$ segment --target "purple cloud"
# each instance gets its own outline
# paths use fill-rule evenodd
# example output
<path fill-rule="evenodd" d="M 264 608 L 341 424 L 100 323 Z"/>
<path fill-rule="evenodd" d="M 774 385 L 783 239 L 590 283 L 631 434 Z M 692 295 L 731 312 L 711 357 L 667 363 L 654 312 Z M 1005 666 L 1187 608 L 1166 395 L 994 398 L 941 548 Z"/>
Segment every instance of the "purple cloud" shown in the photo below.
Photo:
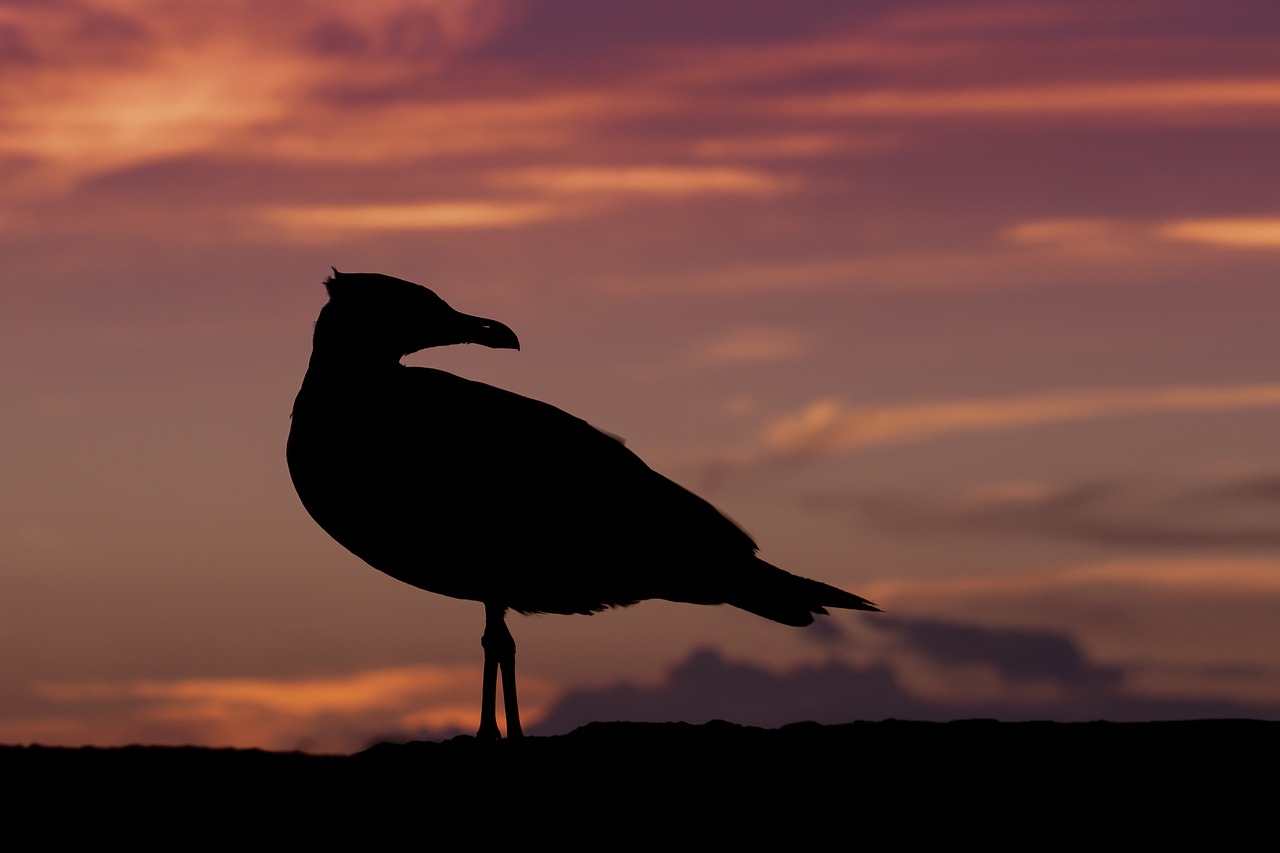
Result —
<path fill-rule="evenodd" d="M 822 508 L 845 508 L 883 529 L 898 532 L 960 532 L 1004 536 L 1035 536 L 1125 548 L 1186 549 L 1272 548 L 1280 545 L 1280 525 L 1262 518 L 1241 522 L 1237 517 L 1242 506 L 1275 503 L 1280 497 L 1280 478 L 1262 476 L 1145 503 L 1132 500 L 1133 488 L 1109 481 L 1096 481 L 1045 489 L 1037 493 L 999 496 L 977 501 L 955 497 L 934 500 L 902 495 L 834 495 L 810 497 L 809 505 Z"/>
<path fill-rule="evenodd" d="M 800 4 L 781 4 L 768 0 L 725 0 L 692 4 L 673 0 L 621 0 L 604 4 L 589 0 L 540 0 L 524 5 L 523 14 L 485 52 L 492 56 L 542 56 L 559 53 L 569 56 L 613 51 L 621 47 L 644 45 L 681 45 L 765 42 L 816 34 L 847 27 L 850 19 L 867 20 L 879 16 L 895 5 L 881 0 L 852 5 L 841 0 L 809 0 Z"/>
<path fill-rule="evenodd" d="M 717 649 L 701 649 L 671 669 L 662 683 L 651 686 L 623 684 L 596 690 L 570 691 L 533 730 L 533 734 L 561 734 L 592 721 L 683 721 L 697 724 L 716 719 L 771 728 L 802 721 L 835 724 L 864 720 L 902 719 L 932 721 L 978 718 L 1072 721 L 1096 720 L 1131 721 L 1219 718 L 1280 719 L 1280 707 L 1245 704 L 1226 699 L 1186 697 L 1145 697 L 1124 692 L 1127 668 L 1091 662 L 1071 636 L 1047 631 L 1000 629 L 923 620 L 877 619 L 876 629 L 894 637 L 899 645 L 943 667 L 986 665 L 1012 684 L 1033 680 L 1052 686 L 1057 698 L 1015 698 L 960 702 L 915 696 L 892 666 L 885 664 L 858 666 L 833 660 L 820 664 L 805 664 L 780 673 L 749 663 L 727 661 Z"/>
<path fill-rule="evenodd" d="M 887 616 L 866 621 L 873 628 L 893 634 L 906 646 L 942 664 L 983 664 L 991 666 L 1004 678 L 1012 682 L 1047 679 L 1063 686 L 1090 688 L 1116 688 L 1124 675 L 1119 667 L 1097 665 L 1089 662 L 1073 639 L 1065 635 L 1040 630 L 995 628 L 938 621 L 901 619 Z"/>

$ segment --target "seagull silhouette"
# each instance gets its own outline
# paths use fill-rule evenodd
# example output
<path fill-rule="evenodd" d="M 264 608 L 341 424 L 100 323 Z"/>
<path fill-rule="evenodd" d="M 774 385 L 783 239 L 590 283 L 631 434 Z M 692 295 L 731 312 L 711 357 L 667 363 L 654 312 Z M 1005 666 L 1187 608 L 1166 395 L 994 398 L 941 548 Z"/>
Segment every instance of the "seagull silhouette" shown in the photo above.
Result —
<path fill-rule="evenodd" d="M 521 735 L 514 670 L 515 644 L 504 618 L 508 609 L 523 613 L 590 614 L 652 598 L 703 605 L 728 604 L 786 625 L 805 626 L 828 607 L 875 611 L 870 601 L 824 583 L 793 575 L 758 558 L 756 542 L 712 505 L 653 470 L 616 438 L 549 404 L 434 369 L 404 366 L 400 358 L 425 348 L 464 343 L 519 350 L 517 335 L 502 323 L 457 312 L 427 287 L 377 273 L 342 274 L 335 269 L 325 283 L 329 298 L 315 324 L 312 356 L 293 410 L 287 452 L 290 475 L 305 509 L 337 542 L 375 568 L 422 590 L 485 604 L 483 705 L 477 738 L 500 738 L 495 712 L 497 674 L 501 670 L 508 738 Z"/>

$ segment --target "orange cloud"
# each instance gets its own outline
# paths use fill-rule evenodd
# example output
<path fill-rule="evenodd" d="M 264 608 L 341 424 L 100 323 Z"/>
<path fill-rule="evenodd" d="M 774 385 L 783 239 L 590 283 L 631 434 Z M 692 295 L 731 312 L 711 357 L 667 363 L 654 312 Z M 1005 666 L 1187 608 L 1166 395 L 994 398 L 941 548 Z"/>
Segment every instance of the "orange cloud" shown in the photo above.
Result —
<path fill-rule="evenodd" d="M 582 193 L 684 196 L 699 194 L 770 195 L 786 191 L 795 185 L 795 181 L 762 171 L 738 168 L 717 168 L 650 165 L 606 168 L 590 167 L 527 169 L 504 173 L 493 178 L 495 185 L 529 188 L 554 193 Z"/>
<path fill-rule="evenodd" d="M 356 102 L 348 105 L 317 104 L 300 97 L 290 103 L 288 112 L 273 122 L 240 130 L 229 142 L 232 150 L 261 157 L 310 164 L 384 165 L 458 154 L 479 155 L 520 152 L 542 155 L 559 153 L 584 136 L 595 121 L 659 113 L 671 104 L 668 99 L 635 92 L 622 100 L 606 92 L 581 89 L 551 91 L 522 98 L 473 96 L 437 101 Z"/>
<path fill-rule="evenodd" d="M 278 205 L 257 209 L 256 222 L 271 229 L 274 236 L 300 242 L 328 241 L 336 233 L 512 228 L 559 218 L 582 216 L 602 209 L 599 203 L 586 204 L 566 197 L 600 196 L 613 198 L 684 197 L 709 194 L 756 195 L 779 193 L 790 187 L 792 182 L 763 172 L 741 169 L 642 166 L 611 168 L 547 168 L 510 171 L 490 176 L 490 183 L 503 188 L 544 194 L 542 198 L 491 200 L 470 199 L 390 204 L 309 205 Z"/>
<path fill-rule="evenodd" d="M 1229 217 L 1159 221 L 1129 221 L 1105 218 L 1090 218 L 1035 220 L 1018 223 L 1004 230 L 1001 236 L 1009 243 L 1030 246 L 1046 246 L 1083 254 L 1115 254 L 1150 249 L 1163 241 L 1200 244 L 1229 249 L 1267 249 L 1280 247 L 1280 217 Z"/>
<path fill-rule="evenodd" d="M 1270 249 L 1280 248 L 1280 218 L 1238 218 L 1183 220 L 1166 223 L 1159 230 L 1159 234 L 1166 239 L 1212 245 L 1217 247 L 1249 249 L 1263 248 Z"/>
<path fill-rule="evenodd" d="M 539 202 L 448 201 L 411 204 L 364 205 L 284 206 L 267 207 L 257 211 L 260 223 L 276 229 L 278 236 L 300 242 L 327 241 L 336 233 L 358 233 L 362 232 L 506 228 L 517 227 L 553 218 L 565 214 L 551 205 Z"/>
<path fill-rule="evenodd" d="M 197 743 L 293 750 L 302 741 L 313 751 L 350 752 L 364 747 L 372 737 L 424 731 L 472 730 L 478 722 L 481 673 L 477 666 L 410 666 L 366 671 L 328 678 L 270 679 L 202 678 L 108 682 L 40 683 L 33 688 L 38 697 L 75 709 L 66 716 L 50 715 L 46 722 L 29 729 L 30 720 L 0 723 L 0 742 L 29 742 L 54 736 L 59 743 L 75 743 L 76 719 L 84 730 L 82 742 Z M 525 674 L 521 680 L 521 718 L 534 724 L 545 712 L 556 690 L 547 680 Z M 95 725 L 118 732 L 106 741 Z"/>
<path fill-rule="evenodd" d="M 156 57 L 146 68 L 124 69 L 102 74 L 67 75 L 47 73 L 36 79 L 3 85 L 7 119 L 0 133 L 0 153 L 34 157 L 65 182 L 109 169 L 213 147 L 230 132 L 267 119 L 280 111 L 281 88 L 289 74 L 288 69 L 265 63 L 252 64 L 235 45 L 217 45 L 189 56 L 177 52 Z M 27 89 L 20 97 L 15 90 L 25 82 Z"/>
<path fill-rule="evenodd" d="M 32 61 L 7 67 L 0 79 L 0 101 L 7 117 L 0 129 L 0 152 L 43 164 L 46 180 L 65 186 L 86 176 L 147 161 L 200 152 L 234 150 L 243 155 L 278 147 L 283 126 L 283 138 L 312 137 L 315 147 L 333 154 L 344 147 L 328 144 L 342 135 L 340 127 L 307 126 L 308 104 L 315 90 L 332 81 L 376 80 L 412 69 L 420 72 L 485 39 L 500 25 L 506 5 L 498 0 L 428 0 L 411 8 L 394 0 L 376 0 L 356 6 L 323 0 L 279 14 L 260 4 L 228 3 L 214 8 L 172 0 L 149 3 L 117 2 L 85 7 L 71 4 L 10 10 L 8 16 L 29 44 Z M 340 26 L 348 42 L 367 42 L 365 56 L 334 55 L 323 34 Z M 352 137 L 378 129 L 362 126 L 345 134 Z M 401 122 L 410 131 L 420 122 Z"/>

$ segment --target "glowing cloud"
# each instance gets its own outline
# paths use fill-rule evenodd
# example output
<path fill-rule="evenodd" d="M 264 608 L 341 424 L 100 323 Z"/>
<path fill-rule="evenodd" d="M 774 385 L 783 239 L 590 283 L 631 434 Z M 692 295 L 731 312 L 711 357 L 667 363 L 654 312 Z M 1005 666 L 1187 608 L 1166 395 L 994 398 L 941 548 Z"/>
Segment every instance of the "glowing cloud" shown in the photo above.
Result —
<path fill-rule="evenodd" d="M 6 117 L 0 128 L 0 154 L 29 159 L 43 167 L 52 183 L 64 185 L 89 175 L 146 161 L 229 148 L 245 154 L 270 150 L 284 124 L 298 134 L 332 142 L 335 132 L 306 127 L 313 91 L 335 81 L 376 83 L 411 69 L 419 73 L 486 39 L 501 24 L 505 5 L 498 0 L 428 0 L 411 8 L 393 0 L 373 0 L 355 7 L 324 0 L 282 13 L 260 4 L 230 3 L 209 7 L 172 0 L 145 3 L 47 4 L 0 11 L 0 24 L 9 21 L 28 58 L 19 64 L 8 63 L 0 80 L 0 101 Z"/>
<path fill-rule="evenodd" d="M 794 186 L 794 181 L 756 170 L 732 168 L 678 167 L 674 166 L 636 166 L 612 168 L 544 168 L 515 171 L 494 177 L 497 185 L 526 187 L 553 193 L 587 193 L 680 196 L 700 194 L 769 195 L 780 193 Z"/>
<path fill-rule="evenodd" d="M 428 732 L 470 731 L 477 724 L 480 672 L 476 666 L 411 666 L 373 670 L 328 678 L 268 679 L 203 678 L 109 682 L 41 683 L 33 691 L 42 698 L 63 706 L 76 706 L 77 716 L 93 717 L 93 705 L 112 709 L 114 728 L 132 733 L 128 739 L 159 743 L 204 743 L 291 750 L 303 742 L 313 751 L 349 752 L 365 747 L 371 738 Z M 534 722 L 544 713 L 554 691 L 548 681 L 524 675 L 521 685 L 523 715 Z M 51 713 L 49 722 L 29 729 L 20 738 L 53 737 L 64 743 L 75 735 Z M 30 721 L 15 721 L 0 730 L 0 740 L 24 730 Z"/>
<path fill-rule="evenodd" d="M 364 102 L 357 98 L 353 104 L 339 106 L 302 100 L 291 104 L 291 111 L 275 123 L 245 129 L 230 141 L 242 152 L 296 163 L 380 165 L 415 162 L 434 157 L 463 154 L 467 156 L 559 152 L 581 139 L 586 127 L 604 117 L 616 118 L 650 113 L 663 107 L 666 101 L 640 95 L 618 104 L 605 93 L 588 91 L 552 92 L 516 99 L 504 96 L 473 96 L 440 102 Z"/>
<path fill-rule="evenodd" d="M 515 228 L 558 218 L 579 216 L 598 210 L 600 206 L 572 201 L 564 196 L 683 197 L 709 194 L 756 195 L 783 192 L 792 182 L 761 172 L 737 169 L 656 167 L 612 168 L 533 169 L 502 173 L 490 178 L 490 184 L 544 194 L 543 199 L 458 200 L 389 204 L 311 205 L 287 205 L 262 207 L 256 213 L 257 222 L 272 229 L 274 235 L 301 242 L 331 239 L 335 233 Z"/>
<path fill-rule="evenodd" d="M 1254 248 L 1271 249 L 1280 248 L 1280 218 L 1234 218 L 1226 219 L 1183 220 L 1168 223 L 1161 227 L 1159 233 L 1167 239 L 1187 242 L 1200 243 L 1229 248 Z"/>
<path fill-rule="evenodd" d="M 1161 243 L 1174 242 L 1200 244 L 1229 249 L 1272 249 L 1280 247 L 1280 217 L 1233 217 L 1227 218 L 1175 220 L 1167 221 L 1129 221 L 1101 218 L 1035 220 L 1018 223 L 1004 230 L 1001 236 L 1007 242 L 1017 245 L 1050 247 L 1083 254 L 1111 254 L 1152 247 Z"/>

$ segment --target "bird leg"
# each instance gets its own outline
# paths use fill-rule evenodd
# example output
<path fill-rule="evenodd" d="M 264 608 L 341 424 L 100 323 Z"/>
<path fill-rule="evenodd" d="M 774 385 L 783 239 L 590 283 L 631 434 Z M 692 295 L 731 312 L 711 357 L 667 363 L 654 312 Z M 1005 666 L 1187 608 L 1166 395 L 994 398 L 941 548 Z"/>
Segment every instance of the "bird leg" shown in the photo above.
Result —
<path fill-rule="evenodd" d="M 476 737 L 480 739 L 497 739 L 501 737 L 496 721 L 496 691 L 498 669 L 502 671 L 503 696 L 508 738 L 521 737 L 522 733 L 519 717 L 515 679 L 515 641 L 505 623 L 506 607 L 486 601 L 486 627 L 481 642 L 484 652 L 484 661 L 481 722 Z"/>

